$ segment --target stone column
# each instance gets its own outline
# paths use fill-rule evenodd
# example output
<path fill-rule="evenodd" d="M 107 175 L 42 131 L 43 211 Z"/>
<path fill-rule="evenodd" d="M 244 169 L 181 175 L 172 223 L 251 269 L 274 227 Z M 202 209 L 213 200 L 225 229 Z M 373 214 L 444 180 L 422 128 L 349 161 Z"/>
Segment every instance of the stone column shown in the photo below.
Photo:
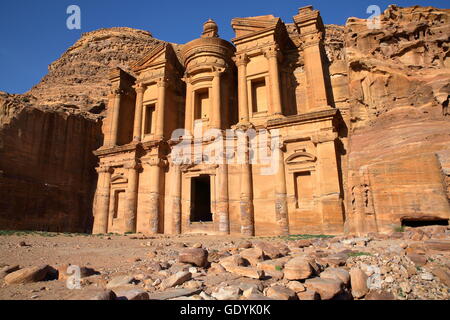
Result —
<path fill-rule="evenodd" d="M 127 172 L 128 183 L 126 193 L 126 205 L 124 215 L 124 233 L 135 233 L 137 225 L 136 226 L 137 218 L 137 200 L 138 188 L 139 170 L 140 166 L 134 161 L 124 165 Z"/>
<path fill-rule="evenodd" d="M 238 93 L 239 115 L 239 122 L 244 123 L 248 123 L 250 118 L 248 102 L 247 74 L 246 67 L 247 69 L 248 58 L 245 54 L 241 54 L 236 56 L 235 60 L 238 70 Z"/>
<path fill-rule="evenodd" d="M 171 167 L 173 171 L 173 176 L 171 192 L 172 192 L 171 199 L 172 197 L 172 208 L 173 230 L 173 234 L 182 234 L 182 223 L 181 200 L 181 190 L 182 192 L 181 183 L 181 170 L 180 165 L 173 163 L 172 162 Z"/>
<path fill-rule="evenodd" d="M 149 204 L 150 202 L 149 215 L 149 224 L 150 228 L 149 232 L 152 234 L 157 234 L 159 231 L 160 202 L 160 189 L 161 161 L 158 156 L 154 156 L 148 163 L 150 166 L 150 180 L 151 178 L 150 187 L 150 199 Z"/>
<path fill-rule="evenodd" d="M 282 115 L 282 107 L 280 89 L 280 80 L 278 62 L 279 50 L 277 45 L 269 47 L 269 48 L 265 53 L 266 58 L 268 59 L 269 69 L 270 84 L 272 100 L 272 107 L 270 111 L 272 115 Z"/>
<path fill-rule="evenodd" d="M 141 141 L 142 133 L 142 128 L 143 106 L 143 98 L 145 90 L 145 86 L 140 83 L 135 86 L 135 89 L 137 94 L 136 98 L 135 113 L 134 121 L 133 134 L 133 140 L 137 142 Z"/>
<path fill-rule="evenodd" d="M 221 72 L 215 69 L 212 84 L 212 118 L 213 120 L 211 126 L 216 129 L 221 129 Z"/>
<path fill-rule="evenodd" d="M 241 193 L 240 201 L 241 221 L 241 231 L 242 235 L 247 236 L 255 236 L 254 219 L 253 194 L 252 181 L 252 169 L 250 161 L 249 152 L 249 141 L 247 135 L 244 139 L 238 143 L 244 143 L 240 150 L 244 151 L 244 160 L 242 165 L 241 163 L 241 179 L 240 183 Z"/>
<path fill-rule="evenodd" d="M 328 132 L 320 133 L 312 137 L 312 141 L 316 146 L 318 162 L 318 170 L 320 185 L 319 184 L 320 196 L 320 206 L 322 214 L 324 232 L 329 233 L 338 233 L 343 232 L 343 226 L 344 222 L 340 183 L 336 157 L 335 140 L 337 136 L 336 132 Z"/>
<path fill-rule="evenodd" d="M 106 234 L 108 231 L 108 218 L 109 212 L 110 192 L 110 188 L 112 169 L 108 167 L 100 167 L 96 169 L 98 173 L 98 180 L 96 196 L 95 203 L 96 203 L 94 217 L 93 234 Z"/>
<path fill-rule="evenodd" d="M 114 93 L 115 95 L 114 100 L 113 117 L 111 125 L 111 141 L 110 139 L 111 146 L 116 146 L 118 141 L 119 121 L 121 103 L 121 99 L 124 92 L 120 89 L 116 89 Z"/>
<path fill-rule="evenodd" d="M 185 117 L 185 130 L 189 130 L 189 135 L 192 136 L 193 134 L 193 102 L 192 100 L 193 92 L 191 81 L 189 78 L 186 77 L 183 79 L 186 83 L 186 96 Z"/>
<path fill-rule="evenodd" d="M 168 84 L 167 80 L 163 79 L 158 82 L 157 87 L 158 85 L 158 93 L 157 112 L 156 133 L 156 137 L 161 140 L 164 136 L 164 122 L 165 118 L 166 98 L 166 89 L 168 85 Z"/>
<path fill-rule="evenodd" d="M 226 136 L 224 136 L 222 142 L 223 140 L 223 148 L 222 146 L 223 154 L 222 161 L 217 168 L 218 172 L 217 177 L 218 177 L 217 190 L 217 214 L 219 221 L 219 233 L 224 234 L 230 234 L 229 209 L 229 198 L 228 175 L 228 165 L 226 155 Z"/>
<path fill-rule="evenodd" d="M 281 143 L 275 147 L 276 148 L 274 156 L 276 161 L 278 161 L 278 169 L 275 175 L 275 205 L 276 219 L 279 226 L 281 235 L 288 235 L 289 233 L 288 209 L 287 204 L 287 192 L 285 170 L 284 156 L 282 148 L 285 146 Z"/>

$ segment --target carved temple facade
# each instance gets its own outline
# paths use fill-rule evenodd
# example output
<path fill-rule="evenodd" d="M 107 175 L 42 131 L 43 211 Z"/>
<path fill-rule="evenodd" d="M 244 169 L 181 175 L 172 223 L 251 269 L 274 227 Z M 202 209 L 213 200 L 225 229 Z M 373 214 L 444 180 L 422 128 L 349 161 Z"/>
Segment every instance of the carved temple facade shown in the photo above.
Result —
<path fill-rule="evenodd" d="M 132 72 L 115 69 L 111 74 L 112 93 L 109 97 L 108 114 L 103 125 L 104 145 L 94 153 L 99 157 L 98 182 L 94 205 L 94 233 L 119 233 L 172 234 L 189 233 L 230 234 L 250 236 L 313 233 L 335 234 L 343 232 L 345 219 L 340 145 L 344 122 L 340 113 L 333 105 L 323 43 L 324 26 L 318 11 L 306 6 L 294 18 L 295 32 L 288 32 L 282 20 L 271 15 L 233 19 L 232 26 L 236 35 L 231 43 L 218 37 L 218 27 L 213 20 L 206 21 L 201 37 L 181 46 L 164 43 L 155 48 L 140 61 L 132 66 Z M 191 159 L 204 159 L 204 151 L 214 143 L 216 138 L 201 134 L 209 130 L 219 133 L 257 131 L 258 142 L 262 131 L 273 140 L 277 136 L 277 143 L 258 143 L 256 149 L 268 147 L 270 155 L 276 155 L 276 170 L 270 174 L 264 173 L 265 164 L 249 161 L 255 152 L 250 146 L 253 140 L 249 135 L 242 139 L 226 136 L 223 153 L 229 161 L 180 161 L 174 150 L 181 144 L 192 146 Z M 185 129 L 181 135 L 174 134 L 178 129 Z M 238 156 L 245 161 L 230 161 Z"/>

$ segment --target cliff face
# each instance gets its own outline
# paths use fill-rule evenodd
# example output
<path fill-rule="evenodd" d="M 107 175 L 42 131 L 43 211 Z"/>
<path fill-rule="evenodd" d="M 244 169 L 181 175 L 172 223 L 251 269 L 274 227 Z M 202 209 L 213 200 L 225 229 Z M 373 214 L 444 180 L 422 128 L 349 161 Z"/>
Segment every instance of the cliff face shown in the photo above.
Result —
<path fill-rule="evenodd" d="M 95 31 L 86 34 L 78 41 L 58 60 L 50 66 L 48 75 L 26 95 L 10 95 L 0 92 L 0 229 L 64 231 L 69 232 L 90 232 L 92 220 L 92 202 L 96 186 L 96 175 L 95 168 L 97 160 L 91 152 L 102 146 L 103 138 L 101 127 L 109 88 L 108 77 L 111 68 L 118 66 L 127 69 L 128 65 L 141 57 L 160 41 L 153 38 L 148 32 L 126 28 L 115 28 Z"/>
<path fill-rule="evenodd" d="M 366 20 L 350 18 L 345 28 L 343 62 L 335 62 L 330 66 L 339 108 L 348 104 L 349 110 L 343 110 L 350 128 L 347 149 L 347 177 L 346 182 L 347 226 L 349 231 L 388 231 L 397 221 L 420 220 L 434 220 L 449 217 L 449 196 L 450 116 L 448 108 L 450 93 L 450 11 L 426 7 L 399 8 L 391 5 L 381 17 L 381 28 L 369 29 Z M 343 63 L 348 69 L 344 72 Z"/>

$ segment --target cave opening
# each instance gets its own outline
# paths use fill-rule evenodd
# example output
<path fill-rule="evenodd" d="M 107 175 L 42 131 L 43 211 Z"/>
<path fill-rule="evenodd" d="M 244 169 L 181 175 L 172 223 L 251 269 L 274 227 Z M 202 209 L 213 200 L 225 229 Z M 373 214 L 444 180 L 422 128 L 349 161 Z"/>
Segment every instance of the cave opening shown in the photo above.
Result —
<path fill-rule="evenodd" d="M 426 220 L 416 219 L 403 219 L 402 222 L 402 226 L 405 227 L 410 227 L 414 228 L 430 226 L 448 226 L 449 224 L 449 219 L 430 219 Z"/>

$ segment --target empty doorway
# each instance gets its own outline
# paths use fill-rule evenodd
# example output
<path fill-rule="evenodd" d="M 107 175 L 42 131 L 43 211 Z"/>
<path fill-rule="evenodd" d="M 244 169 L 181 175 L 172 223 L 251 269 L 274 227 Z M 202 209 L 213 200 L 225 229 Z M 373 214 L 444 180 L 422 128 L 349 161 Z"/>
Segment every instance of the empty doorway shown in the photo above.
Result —
<path fill-rule="evenodd" d="M 211 201 L 211 181 L 210 176 L 206 175 L 200 175 L 202 176 L 191 178 L 191 211 L 190 222 L 212 222 Z"/>

